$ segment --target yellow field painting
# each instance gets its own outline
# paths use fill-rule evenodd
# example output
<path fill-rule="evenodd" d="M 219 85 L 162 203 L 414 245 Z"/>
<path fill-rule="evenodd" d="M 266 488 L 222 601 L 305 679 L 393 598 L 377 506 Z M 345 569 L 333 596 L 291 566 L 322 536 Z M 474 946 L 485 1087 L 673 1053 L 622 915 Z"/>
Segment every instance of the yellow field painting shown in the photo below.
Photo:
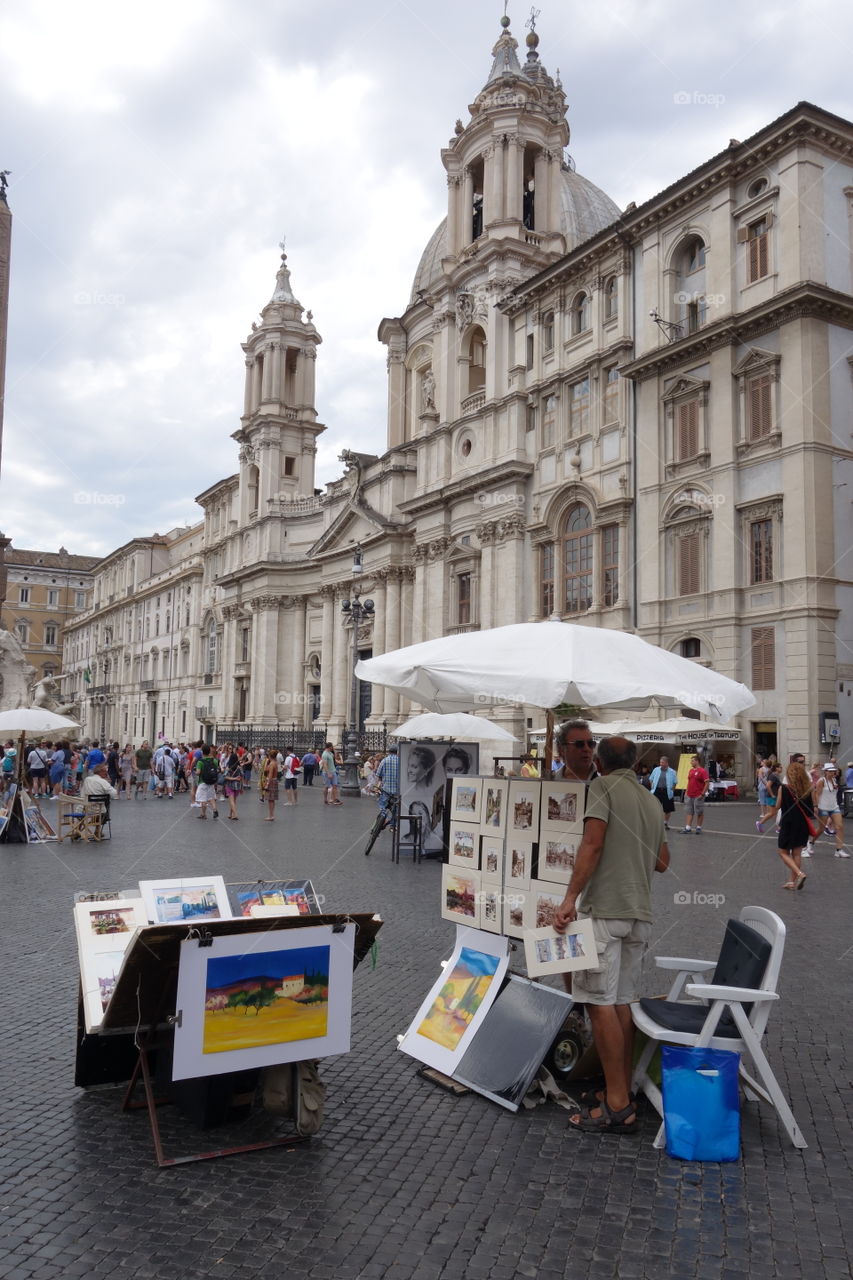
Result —
<path fill-rule="evenodd" d="M 213 1011 L 207 1010 L 204 1015 L 203 1050 L 205 1054 L 247 1049 L 322 1037 L 328 1033 L 328 1004 L 324 1002 L 305 1005 L 283 998 L 257 1012 L 238 1007 Z"/>

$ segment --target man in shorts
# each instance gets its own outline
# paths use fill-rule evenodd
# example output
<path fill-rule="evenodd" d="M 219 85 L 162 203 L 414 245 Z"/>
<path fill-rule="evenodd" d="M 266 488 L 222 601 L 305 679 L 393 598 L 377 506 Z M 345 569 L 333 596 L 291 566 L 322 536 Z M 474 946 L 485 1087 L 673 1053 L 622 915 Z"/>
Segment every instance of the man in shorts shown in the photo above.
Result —
<path fill-rule="evenodd" d="M 705 797 L 710 786 L 710 774 L 702 767 L 700 758 L 694 755 L 691 759 L 685 792 L 685 825 L 683 830 L 686 835 L 695 829 L 696 834 L 701 834 L 704 819 Z M 691 818 L 695 818 L 695 828 L 691 825 Z"/>
<path fill-rule="evenodd" d="M 135 753 L 136 759 L 136 788 L 137 798 L 141 793 L 146 800 L 149 787 L 151 778 L 151 764 L 153 752 L 146 739 Z"/>
<path fill-rule="evenodd" d="M 651 886 L 653 871 L 665 872 L 669 865 L 669 852 L 665 839 L 662 807 L 646 789 L 637 785 L 633 770 L 637 746 L 623 737 L 609 737 L 599 742 L 596 759 L 599 776 L 588 787 L 583 836 L 565 898 L 555 914 L 554 925 L 559 933 L 580 916 L 592 920 L 598 954 L 598 967 L 574 972 L 574 998 L 587 1006 L 594 1039 L 605 1077 L 605 1089 L 591 1098 L 588 1108 L 570 1118 L 570 1127 L 586 1132 L 621 1134 L 637 1132 L 636 1106 L 630 1097 L 633 1051 L 633 1024 L 630 1005 L 640 997 L 638 988 L 642 959 L 652 931 Z"/>

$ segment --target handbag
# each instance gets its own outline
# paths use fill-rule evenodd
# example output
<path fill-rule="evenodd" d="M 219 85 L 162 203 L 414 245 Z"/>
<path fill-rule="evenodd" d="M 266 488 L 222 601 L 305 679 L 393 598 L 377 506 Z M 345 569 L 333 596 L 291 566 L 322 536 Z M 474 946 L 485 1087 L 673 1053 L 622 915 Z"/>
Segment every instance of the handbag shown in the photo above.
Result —
<path fill-rule="evenodd" d="M 663 1045 L 662 1050 L 662 1088 L 667 1154 L 675 1158 L 694 1161 L 725 1162 L 738 1160 L 740 1155 L 740 1106 L 738 1078 L 740 1054 L 727 1050 L 681 1046 Z"/>
<path fill-rule="evenodd" d="M 801 813 L 805 821 L 807 829 L 810 839 L 815 839 L 819 833 L 819 828 L 815 823 L 813 818 L 803 806 L 800 801 L 795 796 L 795 802 Z"/>

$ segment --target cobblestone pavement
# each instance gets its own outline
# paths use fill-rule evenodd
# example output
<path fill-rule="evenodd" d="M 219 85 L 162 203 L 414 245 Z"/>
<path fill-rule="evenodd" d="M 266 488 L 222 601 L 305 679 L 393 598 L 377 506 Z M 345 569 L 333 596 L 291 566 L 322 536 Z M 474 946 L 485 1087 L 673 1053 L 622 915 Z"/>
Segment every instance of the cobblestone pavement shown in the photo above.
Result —
<path fill-rule="evenodd" d="M 439 865 L 392 865 L 387 835 L 367 860 L 362 840 L 375 808 L 365 799 L 326 809 L 316 788 L 300 790 L 299 805 L 266 824 L 254 792 L 241 800 L 241 821 L 198 824 L 185 799 L 116 804 L 113 841 L 99 846 L 0 846 L 3 884 L 1 1278 L 12 1280 L 84 1277 L 273 1277 L 510 1280 L 514 1277 L 845 1277 L 851 1274 L 850 1080 L 851 898 L 853 863 L 833 859 L 831 842 L 822 842 L 803 893 L 786 893 L 772 835 L 754 835 L 755 807 L 742 802 L 710 806 L 703 837 L 672 834 L 673 870 L 656 881 L 655 949 L 659 954 L 716 955 L 725 920 L 749 902 L 777 909 L 789 927 L 780 1006 L 771 1017 L 768 1054 L 810 1147 L 794 1151 L 769 1106 L 744 1107 L 742 1161 L 723 1165 L 682 1164 L 653 1149 L 654 1116 L 643 1114 L 640 1137 L 606 1138 L 568 1133 L 565 1113 L 549 1106 L 514 1116 L 473 1093 L 455 1099 L 416 1077 L 416 1065 L 394 1047 L 450 949 L 454 928 L 438 916 Z M 325 1125 L 310 1143 L 164 1170 L 156 1168 L 145 1112 L 122 1113 L 120 1089 L 79 1090 L 72 1085 L 77 969 L 70 900 L 75 890 L 132 885 L 142 876 L 222 873 L 228 881 L 261 876 L 311 876 L 329 909 L 380 910 L 385 919 L 376 969 L 365 963 L 355 972 L 353 1052 L 321 1065 L 328 1089 Z M 644 988 L 659 993 L 663 984 L 647 963 Z"/>

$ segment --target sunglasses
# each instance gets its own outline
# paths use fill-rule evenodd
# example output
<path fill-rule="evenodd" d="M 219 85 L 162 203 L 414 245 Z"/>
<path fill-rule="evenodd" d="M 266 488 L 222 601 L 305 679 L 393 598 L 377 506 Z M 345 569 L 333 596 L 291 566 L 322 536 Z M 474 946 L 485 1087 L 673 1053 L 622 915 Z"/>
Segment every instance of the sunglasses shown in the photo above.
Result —
<path fill-rule="evenodd" d="M 594 748 L 595 744 L 595 740 L 591 738 L 586 739 L 568 740 L 564 745 L 581 748 L 585 747 L 590 748 Z"/>

